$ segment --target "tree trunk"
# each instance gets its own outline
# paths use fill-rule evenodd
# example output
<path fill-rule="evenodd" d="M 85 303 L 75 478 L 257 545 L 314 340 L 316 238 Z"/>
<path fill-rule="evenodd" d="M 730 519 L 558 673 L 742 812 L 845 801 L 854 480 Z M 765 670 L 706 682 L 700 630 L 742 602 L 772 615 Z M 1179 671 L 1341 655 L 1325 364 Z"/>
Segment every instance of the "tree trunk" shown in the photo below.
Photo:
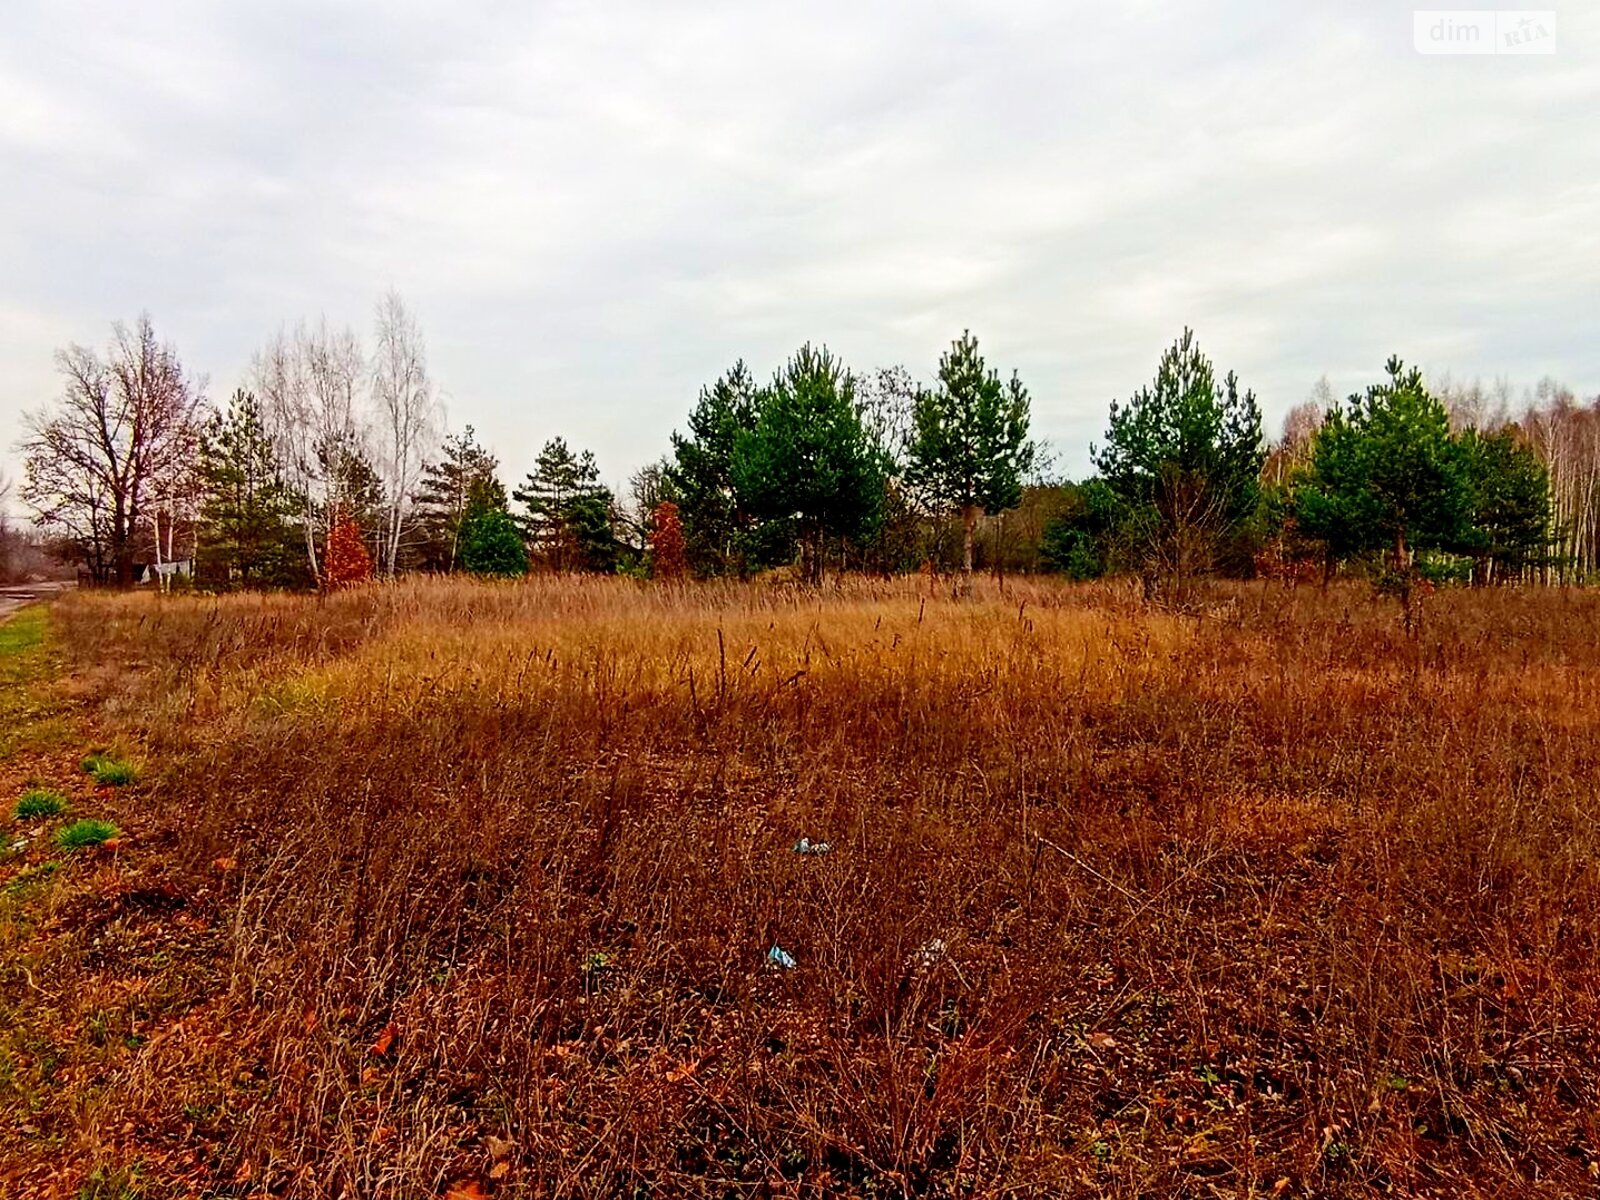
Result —
<path fill-rule="evenodd" d="M 969 585 L 974 565 L 974 550 L 975 528 L 979 508 L 974 505 L 964 505 L 962 509 L 963 533 L 963 570 Z"/>
<path fill-rule="evenodd" d="M 115 581 L 118 587 L 130 587 L 133 581 L 133 544 L 128 527 L 130 523 L 123 502 L 119 496 L 114 505 L 112 549 L 114 561 Z"/>

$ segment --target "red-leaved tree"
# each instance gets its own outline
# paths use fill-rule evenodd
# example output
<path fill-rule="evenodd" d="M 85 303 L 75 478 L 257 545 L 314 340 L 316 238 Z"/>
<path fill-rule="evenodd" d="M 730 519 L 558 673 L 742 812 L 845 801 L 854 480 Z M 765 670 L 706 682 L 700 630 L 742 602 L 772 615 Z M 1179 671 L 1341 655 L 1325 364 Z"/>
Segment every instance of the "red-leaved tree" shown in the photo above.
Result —
<path fill-rule="evenodd" d="M 672 501 L 663 501 L 652 510 L 650 543 L 652 577 L 659 580 L 681 581 L 688 573 L 684 536 L 677 506 Z"/>
<path fill-rule="evenodd" d="M 370 580 L 373 573 L 373 561 L 363 542 L 360 529 L 353 517 L 341 508 L 335 510 L 334 520 L 328 536 L 323 573 L 323 586 L 333 589 Z"/>

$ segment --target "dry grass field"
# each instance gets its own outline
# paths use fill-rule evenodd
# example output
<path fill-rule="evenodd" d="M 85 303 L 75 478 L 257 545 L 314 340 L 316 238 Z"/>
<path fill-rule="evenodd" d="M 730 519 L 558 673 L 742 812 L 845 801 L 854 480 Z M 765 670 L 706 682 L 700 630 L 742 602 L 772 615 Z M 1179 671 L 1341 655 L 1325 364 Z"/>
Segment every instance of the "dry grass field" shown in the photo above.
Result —
<path fill-rule="evenodd" d="M 519 584 L 403 583 L 319 598 L 78 595 L 0 626 L 7 809 L 30 785 L 60 790 L 71 812 L 12 825 L 0 879 L 0 1189 L 13 1196 L 563 1197 L 1592 1195 L 1600 1181 L 1600 596 L 1579 592 L 1443 592 L 1430 598 L 1418 637 L 1363 589 L 1219 588 L 1198 615 L 1152 612 L 1123 590 L 1021 582 L 959 600 L 916 581 L 802 589 L 538 579 Z M 138 767 L 134 781 L 93 786 L 78 760 L 101 745 Z M 100 848 L 58 849 L 56 831 L 80 818 L 110 819 L 121 829 Z"/>

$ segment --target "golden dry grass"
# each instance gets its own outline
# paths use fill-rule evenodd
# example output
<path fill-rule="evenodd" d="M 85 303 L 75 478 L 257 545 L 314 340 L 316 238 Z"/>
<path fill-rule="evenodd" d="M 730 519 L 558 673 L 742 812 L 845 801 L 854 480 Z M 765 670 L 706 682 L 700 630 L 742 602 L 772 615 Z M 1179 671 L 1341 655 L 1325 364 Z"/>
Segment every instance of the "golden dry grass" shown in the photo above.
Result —
<path fill-rule="evenodd" d="M 106 1084 L 101 1104 L 62 1118 L 57 1152 L 144 1186 L 315 1196 L 435 1196 L 454 1186 L 509 1196 L 1585 1194 L 1597 1159 L 1597 748 L 1600 729 L 1600 599 L 1583 593 L 1440 593 L 1412 639 L 1390 609 L 1353 590 L 1219 589 L 1198 616 L 1147 612 L 1125 590 L 1021 583 L 958 600 L 915 583 L 852 582 L 824 593 L 761 585 L 652 588 L 619 581 L 535 580 L 513 585 L 418 581 L 329 597 L 76 597 L 57 611 L 76 686 L 102 725 L 140 751 L 146 772 L 117 819 L 134 832 L 139 866 L 179 898 L 197 958 L 179 988 L 158 965 L 95 973 L 64 952 L 60 980 L 172 993 Z M 799 836 L 830 841 L 825 858 L 793 854 Z M 105 918 L 103 941 L 146 928 Z M 765 964 L 773 944 L 794 955 L 793 971 Z"/>

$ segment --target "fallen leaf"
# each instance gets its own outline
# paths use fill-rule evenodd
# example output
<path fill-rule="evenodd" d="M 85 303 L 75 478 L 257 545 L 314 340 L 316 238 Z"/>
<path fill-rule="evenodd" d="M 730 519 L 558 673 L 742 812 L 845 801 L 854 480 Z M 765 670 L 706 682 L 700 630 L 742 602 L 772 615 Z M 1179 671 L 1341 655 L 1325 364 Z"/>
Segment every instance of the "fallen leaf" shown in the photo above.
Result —
<path fill-rule="evenodd" d="M 369 1048 L 369 1053 L 378 1057 L 387 1057 L 392 1050 L 397 1034 L 396 1023 L 392 1020 L 385 1025 Z"/>
<path fill-rule="evenodd" d="M 100 843 L 101 848 L 109 852 L 115 852 L 120 849 L 125 839 L 114 837 L 105 840 Z"/>
<path fill-rule="evenodd" d="M 310 1033 L 314 1031 L 318 1024 L 318 1018 L 315 1005 L 314 1003 L 307 1003 L 304 1014 L 304 1026 L 306 1033 Z"/>
<path fill-rule="evenodd" d="M 1113 1035 L 1100 1031 L 1089 1034 L 1086 1040 L 1091 1047 L 1097 1050 L 1110 1050 L 1115 1048 L 1117 1043 Z"/>
<path fill-rule="evenodd" d="M 484 1139 L 484 1145 L 494 1160 L 500 1160 L 506 1158 L 516 1146 L 512 1140 L 488 1134 Z"/>
<path fill-rule="evenodd" d="M 444 1193 L 443 1200 L 487 1200 L 487 1195 L 478 1180 L 464 1180 L 449 1186 Z"/>
<path fill-rule="evenodd" d="M 497 1182 L 504 1179 L 510 1173 L 510 1163 L 503 1161 L 493 1163 L 488 1173 L 490 1179 Z"/>
<path fill-rule="evenodd" d="M 235 858 L 227 856 L 222 856 L 215 859 L 212 864 L 213 869 L 219 872 L 225 873 L 234 870 L 237 865 Z"/>

